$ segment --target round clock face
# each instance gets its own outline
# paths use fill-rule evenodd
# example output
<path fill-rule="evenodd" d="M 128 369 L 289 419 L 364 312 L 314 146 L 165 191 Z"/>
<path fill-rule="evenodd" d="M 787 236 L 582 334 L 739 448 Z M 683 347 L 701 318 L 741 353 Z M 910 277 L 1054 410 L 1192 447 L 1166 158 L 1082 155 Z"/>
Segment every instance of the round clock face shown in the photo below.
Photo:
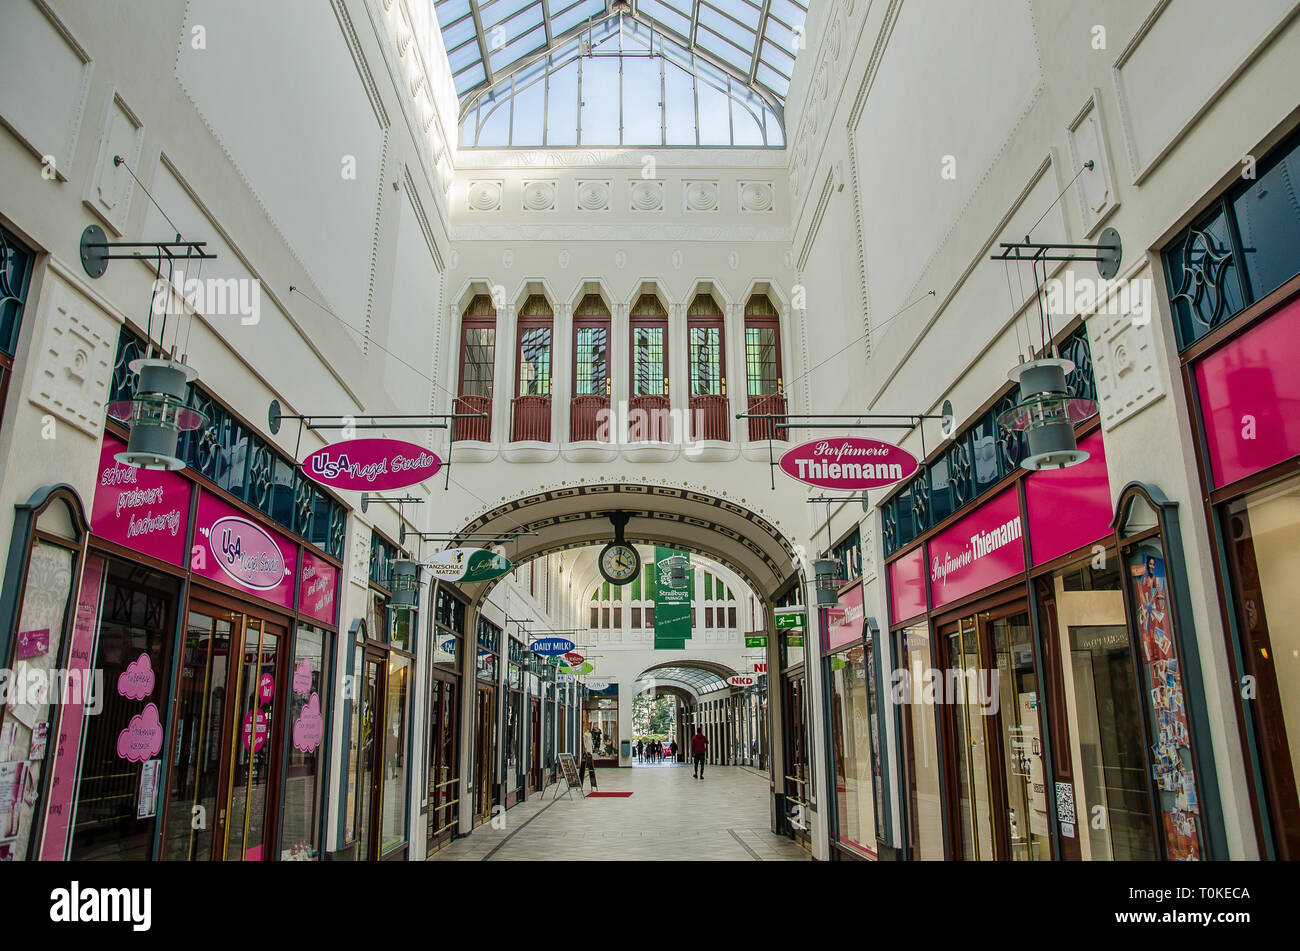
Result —
<path fill-rule="evenodd" d="M 607 580 L 616 585 L 624 585 L 637 576 L 640 569 L 640 558 L 635 548 L 631 545 L 619 543 L 611 543 L 602 550 L 599 561 L 600 571 Z"/>

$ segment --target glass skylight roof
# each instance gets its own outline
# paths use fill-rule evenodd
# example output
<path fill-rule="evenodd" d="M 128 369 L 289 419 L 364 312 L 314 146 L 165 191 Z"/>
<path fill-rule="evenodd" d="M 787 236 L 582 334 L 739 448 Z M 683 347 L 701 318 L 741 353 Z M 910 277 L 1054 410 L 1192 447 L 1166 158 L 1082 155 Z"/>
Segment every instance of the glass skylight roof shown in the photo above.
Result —
<path fill-rule="evenodd" d="M 797 46 L 801 43 L 807 5 L 801 0 L 631 0 L 632 13 L 624 15 L 674 41 L 689 53 L 755 90 L 779 113 L 792 76 Z M 605 20 L 620 16 L 612 10 L 613 0 L 433 0 L 441 30 L 462 108 L 478 100 L 479 94 Z"/>
<path fill-rule="evenodd" d="M 461 115 L 461 147 L 470 148 L 594 146 L 598 147 L 659 146 L 680 147 L 779 147 L 785 144 L 782 124 L 776 109 L 759 89 L 719 68 L 700 52 L 693 53 L 666 34 L 631 18 L 607 18 L 555 48 L 522 64 L 490 87 L 471 93 Z"/>

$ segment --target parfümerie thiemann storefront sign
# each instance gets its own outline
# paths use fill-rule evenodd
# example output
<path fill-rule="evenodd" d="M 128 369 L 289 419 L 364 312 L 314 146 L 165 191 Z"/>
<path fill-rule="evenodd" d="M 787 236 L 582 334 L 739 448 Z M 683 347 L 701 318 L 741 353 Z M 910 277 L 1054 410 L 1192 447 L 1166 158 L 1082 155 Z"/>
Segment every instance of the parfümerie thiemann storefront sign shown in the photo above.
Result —
<path fill-rule="evenodd" d="M 792 448 L 782 455 L 779 465 L 783 472 L 796 480 L 815 487 L 835 490 L 858 491 L 889 486 L 911 477 L 918 469 L 919 463 L 910 453 L 895 445 L 868 438 L 850 437 L 812 440 Z"/>

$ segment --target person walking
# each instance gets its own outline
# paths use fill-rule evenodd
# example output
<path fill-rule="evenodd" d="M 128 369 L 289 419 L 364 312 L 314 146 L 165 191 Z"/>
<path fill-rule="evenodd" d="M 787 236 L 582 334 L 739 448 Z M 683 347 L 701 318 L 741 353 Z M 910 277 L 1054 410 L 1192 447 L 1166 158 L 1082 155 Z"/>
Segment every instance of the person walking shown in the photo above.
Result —
<path fill-rule="evenodd" d="M 643 761 L 644 744 L 643 740 L 638 739 L 636 746 L 636 754 L 639 761 Z"/>
<path fill-rule="evenodd" d="M 679 749 L 676 739 L 673 739 L 670 744 L 670 762 L 677 763 L 678 749 Z"/>
<path fill-rule="evenodd" d="M 704 771 L 708 739 L 698 727 L 691 739 L 691 748 L 693 756 L 695 778 L 702 780 Z"/>

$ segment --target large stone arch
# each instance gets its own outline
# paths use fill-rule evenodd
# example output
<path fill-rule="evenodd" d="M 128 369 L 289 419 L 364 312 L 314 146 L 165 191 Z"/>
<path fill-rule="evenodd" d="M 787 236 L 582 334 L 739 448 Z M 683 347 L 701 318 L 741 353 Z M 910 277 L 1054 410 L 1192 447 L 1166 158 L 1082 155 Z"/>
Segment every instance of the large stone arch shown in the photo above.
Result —
<path fill-rule="evenodd" d="M 521 531 L 537 533 L 516 537 L 505 549 L 517 566 L 554 552 L 601 544 L 615 537 L 608 515 L 617 511 L 630 514 L 624 537 L 634 544 L 665 545 L 709 557 L 734 571 L 767 603 L 792 581 L 797 561 L 795 546 L 779 527 L 744 504 L 692 488 L 646 482 L 593 482 L 579 481 L 508 500 L 475 517 L 460 530 L 466 544 L 473 544 L 473 537 Z M 491 581 L 462 587 L 476 608 L 498 582 Z"/>

